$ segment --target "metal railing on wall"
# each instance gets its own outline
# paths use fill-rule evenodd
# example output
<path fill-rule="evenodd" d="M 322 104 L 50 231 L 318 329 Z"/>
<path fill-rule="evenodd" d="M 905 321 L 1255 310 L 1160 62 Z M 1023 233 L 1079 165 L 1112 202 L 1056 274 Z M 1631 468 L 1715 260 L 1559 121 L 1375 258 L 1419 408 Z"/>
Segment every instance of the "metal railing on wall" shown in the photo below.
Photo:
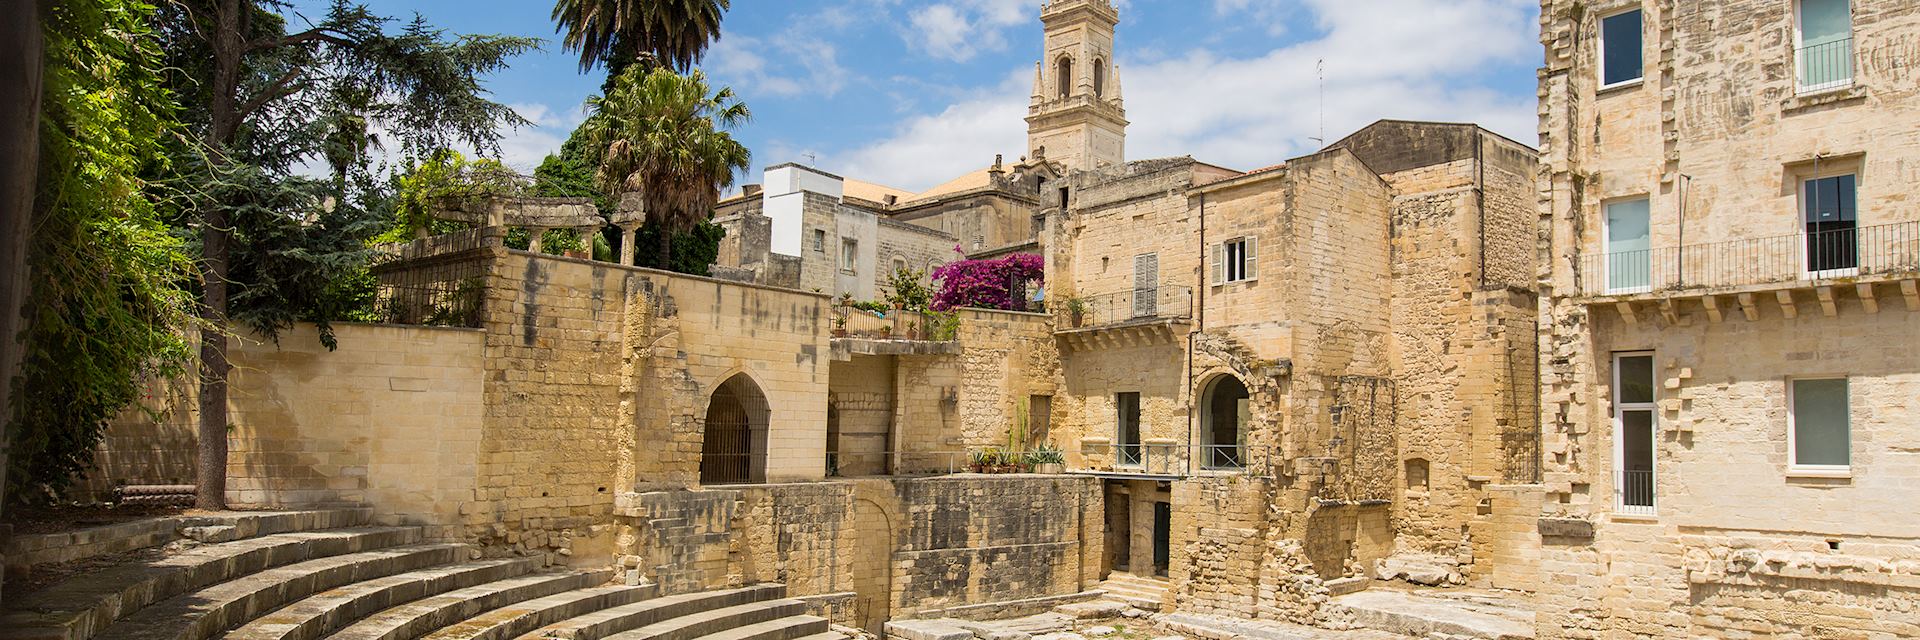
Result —
<path fill-rule="evenodd" d="M 1083 457 L 1088 455 L 1110 462 L 1098 468 L 1075 468 L 1074 471 L 1093 471 L 1181 476 L 1192 475 L 1198 472 L 1225 473 L 1252 473 L 1257 461 L 1253 448 L 1237 444 L 1185 445 L 1166 443 L 1124 443 L 1116 444 L 1085 445 L 1082 449 Z"/>
<path fill-rule="evenodd" d="M 1163 283 L 1154 288 L 1141 288 L 1106 294 L 1097 294 L 1080 298 L 1083 309 L 1075 326 L 1088 327 L 1117 324 L 1139 320 L 1193 317 L 1192 287 Z M 1069 310 L 1069 324 L 1075 320 Z"/>
<path fill-rule="evenodd" d="M 1578 269 L 1582 295 L 1623 295 L 1667 290 L 1797 282 L 1833 278 L 1920 272 L 1920 221 L 1898 223 L 1666 248 L 1580 255 Z"/>
<path fill-rule="evenodd" d="M 1624 470 L 1615 472 L 1616 511 L 1623 514 L 1634 515 L 1656 515 L 1655 488 L 1655 472 L 1650 470 Z"/>
<path fill-rule="evenodd" d="M 1806 93 L 1831 90 L 1851 86 L 1854 82 L 1855 70 L 1854 57 L 1854 42 L 1852 37 L 1803 47 L 1796 50 L 1796 64 L 1798 93 Z"/>

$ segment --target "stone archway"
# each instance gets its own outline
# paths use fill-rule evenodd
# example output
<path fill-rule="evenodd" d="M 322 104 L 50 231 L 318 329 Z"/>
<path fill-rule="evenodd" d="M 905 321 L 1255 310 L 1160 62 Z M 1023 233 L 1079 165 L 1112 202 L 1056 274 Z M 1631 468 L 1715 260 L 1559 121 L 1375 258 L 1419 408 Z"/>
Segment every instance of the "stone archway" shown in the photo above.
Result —
<path fill-rule="evenodd" d="M 765 478 L 769 405 L 759 387 L 744 373 L 737 373 L 715 388 L 710 397 L 704 423 L 700 465 L 700 483 L 704 485 L 762 482 Z"/>
<path fill-rule="evenodd" d="M 1246 467 L 1244 448 L 1247 429 L 1251 422 L 1251 399 L 1249 391 L 1239 378 L 1231 374 L 1223 373 L 1214 376 L 1203 385 L 1199 405 L 1200 434 L 1202 447 L 1198 456 L 1203 468 L 1216 469 L 1237 469 Z"/>
<path fill-rule="evenodd" d="M 853 559 L 854 589 L 856 594 L 855 613 L 858 627 L 882 635 L 885 623 L 890 619 L 892 605 L 892 555 L 894 547 L 894 534 L 891 516 L 885 508 L 871 499 L 861 498 L 856 500 L 855 513 L 857 550 Z"/>

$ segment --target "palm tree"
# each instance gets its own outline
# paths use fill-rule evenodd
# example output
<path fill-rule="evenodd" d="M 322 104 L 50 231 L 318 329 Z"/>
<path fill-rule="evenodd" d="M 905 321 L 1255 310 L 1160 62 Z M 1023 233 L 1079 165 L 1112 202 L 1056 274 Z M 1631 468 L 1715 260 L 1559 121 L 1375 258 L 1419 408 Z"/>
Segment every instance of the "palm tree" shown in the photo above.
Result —
<path fill-rule="evenodd" d="M 704 73 L 696 70 L 684 76 L 667 69 L 646 70 L 636 64 L 615 78 L 607 95 L 588 98 L 589 115 L 580 132 L 599 167 L 595 178 L 604 193 L 640 192 L 645 208 L 645 224 L 656 226 L 660 264 L 670 264 L 672 236 L 710 217 L 722 189 L 732 186 L 736 172 L 742 172 L 750 165 L 750 150 L 731 137 L 729 131 L 747 122 L 752 114 L 729 87 L 710 94 Z"/>
<path fill-rule="evenodd" d="M 646 70 L 664 66 L 685 73 L 700 58 L 710 43 L 718 38 L 722 15 L 730 6 L 730 0 L 557 0 L 551 16 L 564 34 L 563 49 L 580 53 L 580 67 L 583 72 L 603 63 L 607 65 L 610 77 L 618 77 L 629 64 L 637 63 Z"/>

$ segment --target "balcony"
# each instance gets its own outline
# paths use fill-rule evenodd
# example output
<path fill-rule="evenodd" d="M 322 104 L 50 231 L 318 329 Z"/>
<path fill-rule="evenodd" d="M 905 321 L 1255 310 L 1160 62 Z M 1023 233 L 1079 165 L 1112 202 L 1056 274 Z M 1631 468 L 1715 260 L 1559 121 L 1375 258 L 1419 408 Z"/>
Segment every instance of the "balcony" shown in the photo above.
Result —
<path fill-rule="evenodd" d="M 1624 515 L 1643 516 L 1653 516 L 1658 514 L 1655 498 L 1655 476 L 1652 470 L 1620 470 L 1615 472 L 1616 513 Z"/>
<path fill-rule="evenodd" d="M 1082 442 L 1080 451 L 1082 463 L 1068 472 L 1106 477 L 1171 479 L 1199 475 L 1255 475 L 1255 467 L 1264 467 L 1265 460 L 1250 460 L 1254 450 L 1241 444 L 1207 445 L 1183 445 L 1171 442 L 1148 441 L 1143 443 L 1119 444 Z"/>
<path fill-rule="evenodd" d="M 1848 38 L 1802 47 L 1796 50 L 1797 94 L 1804 95 L 1837 90 L 1852 86 L 1855 79 L 1853 39 Z"/>
<path fill-rule="evenodd" d="M 1166 341 L 1183 334 L 1193 314 L 1193 296 L 1191 287 L 1163 283 L 1152 289 L 1138 289 L 1079 298 L 1081 310 L 1075 312 L 1069 307 L 1055 333 L 1066 341 L 1070 349 L 1081 350 L 1104 347 L 1136 346 Z"/>
<path fill-rule="evenodd" d="M 1911 279 L 1920 274 L 1920 220 L 1865 227 L 1635 251 L 1581 255 L 1577 262 L 1578 295 L 1596 303 L 1815 287 L 1852 282 L 1870 287 L 1873 282 Z"/>

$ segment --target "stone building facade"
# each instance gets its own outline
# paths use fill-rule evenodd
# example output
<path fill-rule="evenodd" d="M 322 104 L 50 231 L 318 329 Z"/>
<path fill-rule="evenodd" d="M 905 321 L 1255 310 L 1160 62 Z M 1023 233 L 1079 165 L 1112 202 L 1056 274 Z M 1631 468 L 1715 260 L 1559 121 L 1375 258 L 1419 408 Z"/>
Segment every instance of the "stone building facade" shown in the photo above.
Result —
<path fill-rule="evenodd" d="M 1540 246 L 1542 418 L 1546 446 L 1539 590 L 1540 637 L 1909 637 L 1920 633 L 1920 523 L 1915 518 L 1920 382 L 1920 212 L 1910 196 L 1920 145 L 1920 81 L 1911 64 L 1920 5 L 1836 0 L 1692 2 L 1688 1 L 1542 2 Z"/>
<path fill-rule="evenodd" d="M 1106 570 L 1166 578 L 1171 609 L 1295 620 L 1315 620 L 1331 586 L 1407 577 L 1396 567 L 1423 567 L 1446 583 L 1486 582 L 1491 571 L 1473 566 L 1497 541 L 1476 532 L 1489 519 L 1478 509 L 1501 484 L 1535 482 L 1537 447 L 1531 379 L 1533 332 L 1532 256 L 1520 250 L 1532 235 L 1534 150 L 1471 125 L 1382 121 L 1314 154 L 1244 173 L 1178 157 L 1070 173 L 1068 207 L 1050 214 L 1044 239 L 1066 391 L 1055 403 L 1054 438 L 1069 449 L 1069 466 L 1107 480 Z"/>

